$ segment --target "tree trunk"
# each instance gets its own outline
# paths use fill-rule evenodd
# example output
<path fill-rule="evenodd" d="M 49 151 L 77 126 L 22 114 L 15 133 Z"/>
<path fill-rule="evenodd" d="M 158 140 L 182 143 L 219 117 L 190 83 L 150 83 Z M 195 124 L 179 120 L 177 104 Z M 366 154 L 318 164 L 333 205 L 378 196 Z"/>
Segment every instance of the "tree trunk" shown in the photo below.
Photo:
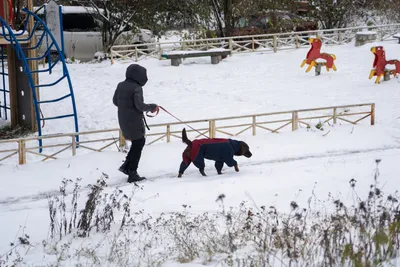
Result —
<path fill-rule="evenodd" d="M 215 16 L 217 19 L 217 23 L 218 29 L 220 32 L 220 37 L 225 37 L 224 31 L 222 23 L 221 12 L 220 8 L 216 1 L 217 0 L 211 0 Z"/>
<path fill-rule="evenodd" d="M 233 28 L 232 21 L 233 9 L 232 0 L 224 0 L 224 13 L 225 31 L 225 36 L 229 37 L 230 36 L 231 36 Z"/>

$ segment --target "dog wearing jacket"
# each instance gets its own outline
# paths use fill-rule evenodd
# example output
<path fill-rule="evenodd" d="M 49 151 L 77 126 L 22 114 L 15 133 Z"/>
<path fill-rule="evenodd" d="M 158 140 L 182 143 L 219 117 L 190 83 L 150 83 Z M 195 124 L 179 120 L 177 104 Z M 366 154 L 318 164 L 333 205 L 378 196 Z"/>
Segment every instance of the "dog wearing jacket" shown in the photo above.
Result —
<path fill-rule="evenodd" d="M 222 174 L 222 170 L 224 163 L 229 167 L 234 167 L 236 172 L 239 172 L 238 163 L 234 160 L 234 156 L 244 156 L 248 158 L 252 156 L 248 145 L 244 142 L 231 139 L 214 138 L 206 139 L 199 139 L 192 141 L 188 139 L 185 128 L 182 132 L 182 140 L 187 146 L 182 155 L 183 160 L 180 165 L 178 177 L 182 177 L 184 172 L 192 162 L 199 170 L 202 175 L 206 176 L 204 171 L 205 165 L 204 159 L 215 160 L 215 167 L 218 174 Z"/>

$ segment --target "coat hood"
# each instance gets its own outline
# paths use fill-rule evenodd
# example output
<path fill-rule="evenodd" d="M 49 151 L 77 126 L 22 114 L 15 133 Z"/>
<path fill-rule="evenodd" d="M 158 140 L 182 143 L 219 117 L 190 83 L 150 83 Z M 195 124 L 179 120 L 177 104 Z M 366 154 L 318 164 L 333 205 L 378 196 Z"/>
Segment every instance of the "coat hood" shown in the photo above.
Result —
<path fill-rule="evenodd" d="M 147 69 L 137 64 L 132 64 L 127 68 L 126 73 L 126 79 L 134 81 L 140 85 L 140 86 L 144 86 L 147 82 L 148 81 L 147 74 Z"/>

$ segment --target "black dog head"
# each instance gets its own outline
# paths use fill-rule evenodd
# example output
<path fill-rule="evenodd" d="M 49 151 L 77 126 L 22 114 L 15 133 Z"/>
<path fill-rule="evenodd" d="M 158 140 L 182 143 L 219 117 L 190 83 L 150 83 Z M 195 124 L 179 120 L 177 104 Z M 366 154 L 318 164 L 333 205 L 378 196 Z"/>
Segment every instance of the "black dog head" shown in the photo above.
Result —
<path fill-rule="evenodd" d="M 234 155 L 237 156 L 244 156 L 248 158 L 252 157 L 252 153 L 250 151 L 249 147 L 246 142 L 241 141 L 240 144 L 240 151 Z"/>

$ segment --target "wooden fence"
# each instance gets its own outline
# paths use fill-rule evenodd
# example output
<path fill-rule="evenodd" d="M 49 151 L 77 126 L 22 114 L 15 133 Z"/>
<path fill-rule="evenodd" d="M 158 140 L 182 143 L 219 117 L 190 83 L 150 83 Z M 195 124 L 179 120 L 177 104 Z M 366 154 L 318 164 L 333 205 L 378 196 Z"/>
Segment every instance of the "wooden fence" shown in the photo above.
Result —
<path fill-rule="evenodd" d="M 234 137 L 250 131 L 255 136 L 258 130 L 274 133 L 278 133 L 285 128 L 290 128 L 294 131 L 303 126 L 311 129 L 311 120 L 319 120 L 320 124 L 331 123 L 335 124 L 339 121 L 355 124 L 369 117 L 371 126 L 375 123 L 375 103 L 368 103 L 366 104 L 360 104 L 306 109 L 241 116 L 219 118 L 211 119 L 188 121 L 184 123 L 179 122 L 150 125 L 151 130 L 160 129 L 155 133 L 147 133 L 147 146 L 164 139 L 169 143 L 174 138 L 181 139 L 181 131 L 185 124 L 189 124 L 199 132 L 188 130 L 188 134 L 196 138 L 202 135 L 207 135 L 211 138 L 222 136 Z M 0 150 L 0 162 L 17 155 L 19 164 L 25 164 L 27 161 L 27 155 L 34 155 L 44 161 L 51 159 L 57 159 L 57 155 L 70 150 L 70 155 L 75 156 L 78 150 L 84 149 L 97 152 L 101 152 L 115 145 L 118 150 L 125 145 L 125 141 L 119 128 L 73 133 L 50 135 L 17 139 L 4 140 L 0 140 L 0 148 L 5 147 Z M 36 145 L 39 138 L 53 141 L 51 144 L 42 146 L 43 153 L 36 152 L 40 147 Z M 79 134 L 81 139 L 78 143 L 75 136 Z M 98 143 L 97 147 L 90 147 L 89 144 Z M 102 134 L 102 137 L 96 139 L 95 135 Z M 270 119 L 277 115 L 279 119 Z M 351 121 L 350 118 L 356 118 Z"/>
<path fill-rule="evenodd" d="M 161 42 L 131 45 L 116 45 L 111 47 L 111 62 L 115 57 L 122 58 L 133 58 L 137 61 L 150 57 L 161 59 L 161 55 L 166 52 L 172 51 L 193 50 L 206 50 L 220 48 L 228 49 L 233 53 L 266 52 L 276 52 L 282 50 L 288 50 L 309 47 L 308 38 L 311 36 L 317 36 L 322 39 L 324 45 L 335 45 L 346 44 L 352 41 L 358 32 L 365 30 L 377 32 L 378 41 L 392 40 L 394 34 L 400 32 L 400 24 L 391 24 L 389 25 L 383 25 L 359 27 L 343 28 L 323 30 L 270 34 L 243 36 L 190 40 L 167 42 Z"/>

